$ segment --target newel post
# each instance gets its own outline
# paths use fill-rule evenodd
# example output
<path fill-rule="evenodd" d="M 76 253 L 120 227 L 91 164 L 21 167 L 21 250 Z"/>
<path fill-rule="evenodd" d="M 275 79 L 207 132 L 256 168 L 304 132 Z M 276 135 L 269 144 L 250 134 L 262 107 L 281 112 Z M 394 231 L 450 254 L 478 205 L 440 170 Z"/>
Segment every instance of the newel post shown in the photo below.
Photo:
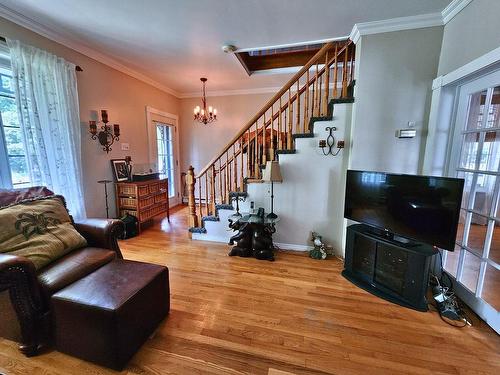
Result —
<path fill-rule="evenodd" d="M 198 218 L 196 213 L 195 192 L 195 187 L 196 179 L 194 173 L 194 167 L 190 166 L 187 173 L 186 177 L 186 181 L 188 189 L 188 196 L 189 218 L 189 227 L 198 227 Z"/>

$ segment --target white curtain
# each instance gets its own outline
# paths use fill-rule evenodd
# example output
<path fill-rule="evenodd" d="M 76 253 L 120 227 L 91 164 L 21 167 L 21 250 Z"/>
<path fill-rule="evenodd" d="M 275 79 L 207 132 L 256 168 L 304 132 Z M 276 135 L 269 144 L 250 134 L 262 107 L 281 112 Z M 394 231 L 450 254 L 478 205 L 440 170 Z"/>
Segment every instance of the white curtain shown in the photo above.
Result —
<path fill-rule="evenodd" d="M 23 133 L 32 184 L 46 186 L 56 193 L 64 196 L 71 214 L 76 218 L 82 218 L 86 216 L 82 190 L 80 123 L 75 65 L 45 51 L 24 44 L 18 41 L 6 39 L 10 52 L 13 77 L 19 120 Z"/>

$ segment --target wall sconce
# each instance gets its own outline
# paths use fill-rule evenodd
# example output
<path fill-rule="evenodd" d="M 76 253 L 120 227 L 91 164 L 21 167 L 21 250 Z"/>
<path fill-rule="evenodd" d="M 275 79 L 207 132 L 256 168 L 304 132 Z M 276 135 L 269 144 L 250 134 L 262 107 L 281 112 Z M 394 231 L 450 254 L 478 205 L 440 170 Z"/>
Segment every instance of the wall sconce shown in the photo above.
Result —
<path fill-rule="evenodd" d="M 112 150 L 111 146 L 114 142 L 119 140 L 120 131 L 119 124 L 108 125 L 108 114 L 106 110 L 101 110 L 101 122 L 99 122 L 92 120 L 89 121 L 89 131 L 91 135 L 91 139 L 95 140 L 98 139 L 99 143 L 103 146 L 103 150 L 108 153 Z M 102 123 L 105 125 L 101 125 L 101 129 L 98 133 L 97 128 L 97 124 L 103 122 Z"/>
<path fill-rule="evenodd" d="M 336 146 L 336 151 L 334 151 L 335 147 L 335 138 L 333 134 L 333 132 L 337 130 L 336 127 L 326 127 L 326 129 L 329 133 L 329 134 L 326 140 L 320 140 L 319 142 L 319 146 L 322 150 L 323 154 L 326 156 L 328 155 L 337 156 L 341 150 L 345 147 L 345 144 L 343 140 L 341 140 L 337 141 Z"/>

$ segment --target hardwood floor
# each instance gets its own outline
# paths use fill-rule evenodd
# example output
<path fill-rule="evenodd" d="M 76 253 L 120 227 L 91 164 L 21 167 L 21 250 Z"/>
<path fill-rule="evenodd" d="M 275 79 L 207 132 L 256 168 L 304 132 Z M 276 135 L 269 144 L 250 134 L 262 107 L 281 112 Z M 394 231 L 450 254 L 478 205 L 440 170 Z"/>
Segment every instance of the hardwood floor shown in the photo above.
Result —
<path fill-rule="evenodd" d="M 336 259 L 319 261 L 289 252 L 278 252 L 275 262 L 227 257 L 228 245 L 191 241 L 186 233 L 187 211 L 183 208 L 172 211 L 170 223 L 160 220 L 136 238 L 120 242 L 125 258 L 169 265 L 171 287 L 171 314 L 131 361 L 123 374 L 269 374 L 273 375 L 308 374 L 500 374 L 500 337 L 474 316 L 474 326 L 460 329 L 445 325 L 434 310 L 422 313 L 400 307 L 373 296 L 351 284 L 339 275 L 343 265 Z M 18 353 L 15 343 L 1 339 L 0 344 L 0 374 L 113 374 L 113 371 L 52 351 L 33 358 L 26 358 Z"/>

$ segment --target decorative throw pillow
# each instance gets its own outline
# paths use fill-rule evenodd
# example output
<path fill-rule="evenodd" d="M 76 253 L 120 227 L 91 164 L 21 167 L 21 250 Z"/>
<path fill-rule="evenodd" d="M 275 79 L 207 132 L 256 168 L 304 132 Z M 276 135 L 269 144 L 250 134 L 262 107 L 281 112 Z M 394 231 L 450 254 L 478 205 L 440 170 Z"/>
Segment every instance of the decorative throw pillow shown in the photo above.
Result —
<path fill-rule="evenodd" d="M 0 208 L 0 253 L 7 253 L 26 257 L 30 259 L 38 270 L 75 249 L 86 246 L 86 240 L 76 230 L 72 225 L 72 221 L 66 208 L 64 198 L 55 194 L 54 196 L 40 198 L 28 201 L 24 201 L 7 207 Z"/>

